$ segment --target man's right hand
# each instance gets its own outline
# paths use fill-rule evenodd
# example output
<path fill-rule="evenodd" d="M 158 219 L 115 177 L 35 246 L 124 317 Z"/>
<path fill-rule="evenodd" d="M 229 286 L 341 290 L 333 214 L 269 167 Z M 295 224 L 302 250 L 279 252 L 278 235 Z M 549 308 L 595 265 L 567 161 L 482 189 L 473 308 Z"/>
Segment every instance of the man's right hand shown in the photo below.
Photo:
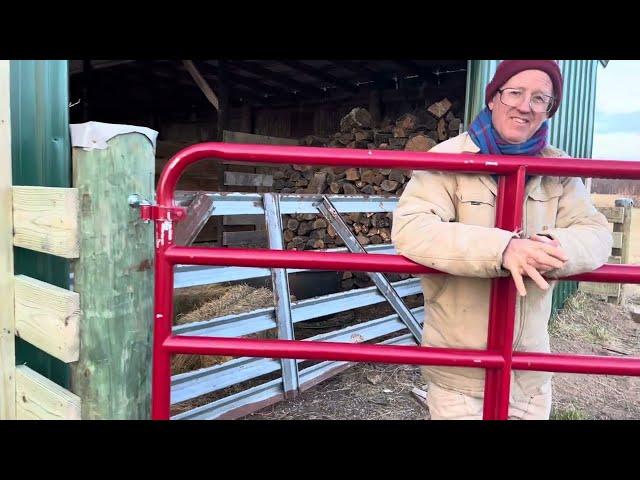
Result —
<path fill-rule="evenodd" d="M 540 242 L 557 247 L 561 247 L 559 240 L 552 239 L 546 236 L 535 234 L 527 238 L 534 241 Z M 555 268 L 548 265 L 544 265 L 532 260 L 530 264 L 534 266 L 539 273 L 543 274 L 549 272 Z"/>
<path fill-rule="evenodd" d="M 549 285 L 539 272 L 545 272 L 557 268 L 562 268 L 568 259 L 566 254 L 556 241 L 550 240 L 548 242 L 539 238 L 531 240 L 527 239 L 512 239 L 509 243 L 503 254 L 502 266 L 506 269 L 510 271 L 517 289 L 521 296 L 526 296 L 526 291 L 523 279 L 523 275 L 530 277 L 542 290 L 547 290 Z"/>

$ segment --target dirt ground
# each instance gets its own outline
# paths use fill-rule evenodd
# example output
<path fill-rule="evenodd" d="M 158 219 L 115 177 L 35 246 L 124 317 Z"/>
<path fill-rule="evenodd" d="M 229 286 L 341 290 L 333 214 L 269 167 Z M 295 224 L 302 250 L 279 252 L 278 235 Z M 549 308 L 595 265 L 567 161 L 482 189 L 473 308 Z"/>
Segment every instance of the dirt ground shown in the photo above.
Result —
<path fill-rule="evenodd" d="M 358 364 L 339 375 L 322 383 L 303 393 L 295 400 L 282 402 L 244 418 L 250 420 L 324 419 L 409 420 L 429 419 L 428 409 L 412 393 L 412 388 L 424 386 L 418 367 L 406 365 Z M 633 321 L 625 307 L 609 304 L 579 293 L 567 303 L 564 310 L 551 322 L 552 351 L 559 352 L 615 356 L 640 356 L 640 324 Z M 558 420 L 619 419 L 640 419 L 640 377 L 597 376 L 557 373 L 553 380 L 553 402 L 551 418 Z"/>

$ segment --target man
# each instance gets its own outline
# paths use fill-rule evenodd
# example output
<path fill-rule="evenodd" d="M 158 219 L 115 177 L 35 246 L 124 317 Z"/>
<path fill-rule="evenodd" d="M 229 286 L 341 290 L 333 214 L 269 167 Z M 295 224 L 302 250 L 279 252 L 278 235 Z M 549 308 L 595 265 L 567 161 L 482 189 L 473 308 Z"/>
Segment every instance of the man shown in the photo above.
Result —
<path fill-rule="evenodd" d="M 398 253 L 421 264 L 446 272 L 451 275 L 424 275 L 422 279 L 425 307 L 423 346 L 486 350 L 491 278 L 511 274 L 518 291 L 513 350 L 532 352 L 549 352 L 548 320 L 551 312 L 553 281 L 549 284 L 544 278 L 557 278 L 593 270 L 606 263 L 612 247 L 612 237 L 605 217 L 594 208 L 580 178 L 530 176 L 526 182 L 522 233 L 494 228 L 497 186 L 495 175 L 415 171 L 394 212 L 392 238 Z M 563 80 L 558 64 L 550 60 L 506 60 L 499 65 L 493 78 L 486 88 L 486 107 L 464 133 L 434 147 L 431 152 L 474 154 L 493 154 L 553 157 L 568 157 L 564 152 L 548 145 L 548 121 L 559 107 L 562 97 Z M 485 370 L 456 367 L 422 367 L 428 386 L 427 401 L 432 419 L 482 419 Z M 514 370 L 512 374 L 509 419 L 549 419 L 551 406 L 551 373 Z"/>

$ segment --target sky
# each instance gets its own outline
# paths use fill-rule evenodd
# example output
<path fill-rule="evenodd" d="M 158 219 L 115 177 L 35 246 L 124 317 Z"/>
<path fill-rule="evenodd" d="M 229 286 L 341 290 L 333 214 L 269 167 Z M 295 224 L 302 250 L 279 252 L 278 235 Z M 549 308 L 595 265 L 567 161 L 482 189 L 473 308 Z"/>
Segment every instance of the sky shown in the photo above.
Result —
<path fill-rule="evenodd" d="M 611 60 L 605 69 L 599 68 L 596 91 L 596 107 L 594 137 L 592 157 L 600 159 L 640 160 L 640 60 Z"/>

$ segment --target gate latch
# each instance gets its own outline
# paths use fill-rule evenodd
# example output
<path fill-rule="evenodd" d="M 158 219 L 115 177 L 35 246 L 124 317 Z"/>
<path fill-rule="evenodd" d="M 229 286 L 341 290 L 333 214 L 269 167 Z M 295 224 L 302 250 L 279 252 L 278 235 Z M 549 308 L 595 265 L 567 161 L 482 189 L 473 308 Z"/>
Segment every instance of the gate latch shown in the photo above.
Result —
<path fill-rule="evenodd" d="M 140 208 L 140 218 L 146 223 L 156 220 L 176 222 L 185 218 L 186 214 L 186 208 L 182 207 L 169 207 L 152 204 L 147 200 L 138 194 L 131 194 L 128 198 L 128 203 L 131 208 Z"/>

